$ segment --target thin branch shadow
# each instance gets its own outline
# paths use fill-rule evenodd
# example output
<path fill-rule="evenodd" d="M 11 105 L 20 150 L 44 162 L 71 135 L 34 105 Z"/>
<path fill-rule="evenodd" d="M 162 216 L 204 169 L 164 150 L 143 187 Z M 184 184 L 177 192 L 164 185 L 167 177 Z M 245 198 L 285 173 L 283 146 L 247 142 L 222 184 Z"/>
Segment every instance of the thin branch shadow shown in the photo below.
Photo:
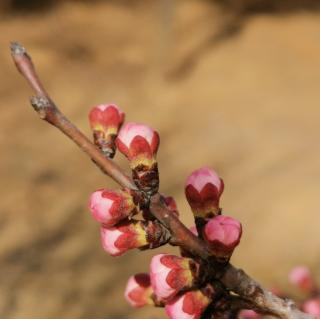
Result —
<path fill-rule="evenodd" d="M 184 78 L 187 74 L 191 72 L 201 58 L 208 50 L 218 46 L 232 38 L 240 34 L 249 18 L 255 15 L 262 14 L 272 14 L 283 15 L 295 12 L 314 12 L 320 9 L 320 0 L 290 0 L 286 1 L 270 0 L 205 0 L 213 5 L 218 6 L 222 14 L 226 17 L 223 23 L 208 37 L 184 57 L 182 61 L 177 64 L 166 73 L 166 77 L 169 81 L 174 80 L 178 80 Z"/>
<path fill-rule="evenodd" d="M 213 33 L 196 47 L 187 55 L 184 58 L 181 63 L 178 64 L 172 68 L 167 72 L 166 76 L 168 80 L 177 80 L 181 79 L 191 72 L 196 65 L 199 60 L 208 50 L 218 46 L 222 43 L 238 35 L 242 31 L 244 20 L 241 16 L 237 17 L 234 17 L 226 23 L 220 26 L 218 30 L 213 32 Z"/>

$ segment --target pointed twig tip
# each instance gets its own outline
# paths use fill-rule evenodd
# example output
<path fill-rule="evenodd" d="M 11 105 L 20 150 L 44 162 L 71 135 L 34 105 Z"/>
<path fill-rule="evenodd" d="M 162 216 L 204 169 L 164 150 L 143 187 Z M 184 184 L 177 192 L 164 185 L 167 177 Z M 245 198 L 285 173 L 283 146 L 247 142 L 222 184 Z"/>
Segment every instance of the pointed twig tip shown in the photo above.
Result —
<path fill-rule="evenodd" d="M 24 55 L 26 53 L 26 49 L 20 44 L 17 42 L 11 42 L 10 46 L 12 55 Z"/>

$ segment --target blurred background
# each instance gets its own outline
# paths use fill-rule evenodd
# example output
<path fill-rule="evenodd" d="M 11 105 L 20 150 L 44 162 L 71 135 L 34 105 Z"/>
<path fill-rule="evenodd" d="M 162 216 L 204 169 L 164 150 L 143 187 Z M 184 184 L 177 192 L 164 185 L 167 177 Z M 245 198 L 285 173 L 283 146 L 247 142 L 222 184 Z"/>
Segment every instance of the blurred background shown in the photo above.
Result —
<path fill-rule="evenodd" d="M 132 311 L 124 301 L 123 292 L 128 277 L 133 273 L 146 271 L 153 252 L 141 253 L 134 251 L 120 258 L 110 258 L 100 246 L 98 225 L 91 219 L 87 206 L 89 194 L 100 187 L 116 187 L 109 179 L 101 174 L 83 153 L 58 131 L 38 119 L 28 102 L 31 91 L 12 65 L 8 48 L 9 41 L 19 41 L 27 47 L 50 94 L 70 119 L 89 135 L 87 115 L 90 106 L 104 102 L 115 102 L 126 112 L 128 120 L 148 123 L 161 133 L 161 145 L 158 157 L 161 175 L 161 191 L 176 198 L 183 221 L 191 226 L 192 218 L 183 194 L 185 177 L 193 170 L 204 165 L 215 168 L 223 178 L 226 185 L 222 203 L 225 212 L 242 221 L 244 229 L 242 242 L 231 260 L 266 286 L 292 290 L 287 283 L 287 273 L 295 264 L 309 265 L 319 279 L 320 253 L 319 218 L 320 172 L 319 124 L 320 118 L 320 4 L 318 0 L 244 0 L 212 1 L 190 0 L 125 1 L 1 0 L 0 9 L 0 120 L 1 172 L 0 233 L 0 317 L 6 319 L 34 318 L 87 319 L 148 319 L 166 318 L 162 310 L 150 308 Z M 124 168 L 127 164 L 118 153 L 116 158 Z M 166 248 L 159 251 L 175 251 Z"/>

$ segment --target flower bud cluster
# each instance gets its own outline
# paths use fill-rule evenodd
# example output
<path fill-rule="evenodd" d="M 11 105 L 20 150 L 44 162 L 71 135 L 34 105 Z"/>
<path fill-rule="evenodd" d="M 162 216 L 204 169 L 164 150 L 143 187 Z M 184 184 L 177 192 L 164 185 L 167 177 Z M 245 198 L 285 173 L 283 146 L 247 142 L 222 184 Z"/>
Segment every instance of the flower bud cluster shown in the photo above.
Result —
<path fill-rule="evenodd" d="M 223 262 L 229 260 L 235 247 L 239 244 L 242 233 L 242 227 L 240 222 L 231 217 L 221 215 L 220 200 L 224 187 L 223 181 L 214 170 L 205 167 L 194 171 L 187 179 L 185 187 L 185 194 L 194 215 L 197 231 L 200 237 L 204 239 L 208 243 L 213 255 Z"/>
<path fill-rule="evenodd" d="M 162 254 L 155 255 L 151 260 L 149 277 L 151 282 L 145 289 L 150 299 L 146 299 L 144 304 L 149 304 L 148 300 L 153 299 L 154 304 L 161 303 L 165 308 L 167 315 L 172 319 L 184 318 L 193 319 L 199 319 L 208 306 L 214 302 L 216 295 L 215 290 L 206 276 L 204 267 L 201 262 L 196 260 L 190 253 L 181 249 L 181 256 Z M 242 231 L 241 224 L 231 217 L 221 215 L 221 210 L 219 206 L 219 202 L 223 189 L 223 182 L 214 171 L 207 168 L 203 168 L 192 173 L 187 180 L 185 192 L 188 201 L 194 214 L 196 226 L 189 228 L 193 234 L 202 238 L 206 241 L 212 252 L 212 255 L 220 261 L 225 261 L 229 259 L 234 249 L 239 243 Z M 178 217 L 176 205 L 172 198 L 163 196 L 163 199 L 169 211 Z M 132 278 L 130 278 L 127 286 L 126 293 L 130 290 Z M 141 305 L 138 300 L 134 301 L 130 300 L 129 304 L 137 304 Z M 209 285 L 212 289 L 205 289 Z"/>
<path fill-rule="evenodd" d="M 101 189 L 96 191 L 90 196 L 89 203 L 89 208 L 94 219 L 101 224 L 101 239 L 103 248 L 112 256 L 118 256 L 130 249 L 142 247 L 147 244 L 145 231 L 141 224 L 132 220 L 131 217 L 138 213 L 138 208 L 135 204 L 128 190 L 115 191 L 106 189 Z"/>
<path fill-rule="evenodd" d="M 132 276 L 129 280 L 125 292 L 125 296 L 128 302 L 135 307 L 139 307 L 143 304 L 144 305 L 150 304 L 150 300 L 153 300 L 153 304 L 164 306 L 168 317 L 172 319 L 186 318 L 195 319 L 199 319 L 204 311 L 214 298 L 214 289 L 201 289 L 201 266 L 192 259 L 166 254 L 160 254 L 154 256 L 151 261 L 150 268 L 150 272 L 148 284 L 142 288 L 140 284 L 139 291 L 143 290 L 143 293 L 135 294 L 136 286 L 132 284 Z M 141 303 L 141 295 L 145 296 Z M 145 298 L 146 294 L 149 297 Z M 128 295 L 131 296 L 129 300 Z"/>
<path fill-rule="evenodd" d="M 117 148 L 129 161 L 132 172 L 133 179 L 138 188 L 150 196 L 156 193 L 159 187 L 159 176 L 156 156 L 160 141 L 158 133 L 150 127 L 146 125 L 132 122 L 128 122 L 123 125 L 125 115 L 115 104 L 102 104 L 92 108 L 89 114 L 89 120 L 91 128 L 93 132 L 94 140 L 95 144 L 99 147 L 104 155 L 113 159 Z"/>
<path fill-rule="evenodd" d="M 89 115 L 90 124 L 93 131 L 95 143 L 107 157 L 113 157 L 117 149 L 128 159 L 131 170 L 133 181 L 137 187 L 138 191 L 125 189 L 119 190 L 99 189 L 91 195 L 89 202 L 89 208 L 93 217 L 101 226 L 101 240 L 104 250 L 112 256 L 119 256 L 133 249 L 151 249 L 168 243 L 170 236 L 169 231 L 156 220 L 149 208 L 149 204 L 152 196 L 158 193 L 159 183 L 158 164 L 156 158 L 160 140 L 157 132 L 148 126 L 132 122 L 124 123 L 124 114 L 116 105 L 100 105 L 93 108 Z M 132 307 L 141 307 L 147 305 L 163 306 L 167 315 L 171 319 L 199 319 L 203 316 L 206 309 L 212 309 L 219 304 L 221 298 L 221 285 L 217 284 L 216 279 L 206 262 L 193 255 L 192 251 L 188 251 L 181 248 L 181 257 L 169 254 L 157 254 L 151 260 L 149 273 L 141 273 L 130 277 L 125 290 L 125 298 Z M 205 241 L 214 259 L 223 267 L 240 241 L 242 231 L 241 224 L 233 218 L 221 214 L 220 199 L 225 185 L 215 171 L 205 167 L 195 171 L 188 177 L 185 187 L 185 194 L 195 218 L 195 227 L 189 228 L 192 233 Z M 167 207 L 167 219 L 173 221 L 180 216 L 173 197 L 161 195 L 161 201 Z"/>
<path fill-rule="evenodd" d="M 134 202 L 133 198 L 128 190 L 114 191 L 106 189 L 100 189 L 92 194 L 89 201 L 89 208 L 92 214 L 93 218 L 101 224 L 101 240 L 104 250 L 112 256 L 119 256 L 132 249 L 137 248 L 141 249 L 154 248 L 164 244 L 168 241 L 168 232 L 156 221 L 136 220 L 131 217 L 139 213 L 139 208 Z"/>
<path fill-rule="evenodd" d="M 152 217 L 145 204 L 145 196 L 150 196 L 158 191 L 159 180 L 156 156 L 159 144 L 159 135 L 151 128 L 143 124 L 129 123 L 123 124 L 125 114 L 115 104 L 104 104 L 94 107 L 90 112 L 89 117 L 90 125 L 93 131 L 95 143 L 107 157 L 113 157 L 117 147 L 129 160 L 134 181 L 140 191 L 144 196 L 139 196 L 128 189 L 120 190 L 99 189 L 90 196 L 89 205 L 93 218 L 101 224 L 101 240 L 104 250 L 112 256 L 119 256 L 132 249 L 136 248 L 140 249 L 155 248 L 169 242 L 169 232 L 157 221 Z M 164 197 L 165 202 L 172 213 L 177 216 L 178 212 L 174 199 L 170 197 Z M 141 214 L 143 219 L 137 220 L 132 218 Z"/>

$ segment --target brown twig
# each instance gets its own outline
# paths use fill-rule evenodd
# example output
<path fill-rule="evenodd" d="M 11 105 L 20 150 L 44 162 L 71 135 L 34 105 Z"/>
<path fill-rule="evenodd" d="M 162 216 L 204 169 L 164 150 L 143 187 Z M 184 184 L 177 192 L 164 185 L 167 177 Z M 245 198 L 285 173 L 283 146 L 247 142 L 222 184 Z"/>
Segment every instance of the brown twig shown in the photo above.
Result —
<path fill-rule="evenodd" d="M 11 49 L 12 57 L 19 72 L 24 76 L 37 95 L 31 99 L 31 103 L 34 108 L 42 119 L 57 127 L 81 148 L 94 162 L 102 171 L 123 187 L 138 191 L 132 180 L 111 160 L 105 157 L 97 147 L 80 131 L 61 113 L 48 94 L 40 81 L 30 57 L 22 46 L 17 43 L 11 43 Z M 284 300 L 263 289 L 258 283 L 248 276 L 245 272 L 234 267 L 230 264 L 227 264 L 219 275 L 220 282 L 229 290 L 235 293 L 244 300 L 253 308 L 263 313 L 269 314 L 284 319 L 311 319 L 312 317 L 298 310 L 295 305 L 291 300 Z M 150 209 L 153 215 L 170 231 L 175 245 L 179 246 L 193 254 L 201 258 L 213 267 L 216 265 L 205 242 L 194 236 L 172 213 L 171 215 L 166 206 L 163 202 L 160 194 L 156 194 L 151 198 Z"/>
<path fill-rule="evenodd" d="M 136 189 L 135 185 L 127 175 L 112 161 L 106 158 L 96 146 L 64 116 L 52 100 L 44 88 L 38 77 L 31 59 L 24 47 L 17 43 L 11 43 L 11 51 L 13 59 L 18 70 L 25 78 L 34 90 L 37 95 L 31 98 L 32 105 L 39 115 L 41 119 L 45 120 L 54 126 L 58 128 L 79 146 L 96 164 L 102 171 L 122 186 L 127 188 Z"/>
<path fill-rule="evenodd" d="M 250 277 L 242 270 L 235 267 L 230 264 L 226 268 L 224 275 L 220 280 L 226 287 L 243 298 L 245 300 L 253 304 L 255 309 L 262 313 L 269 314 L 280 318 L 309 319 L 313 318 L 312 316 L 300 311 L 292 300 L 279 298 L 266 289 L 262 288 L 260 284 Z"/>

